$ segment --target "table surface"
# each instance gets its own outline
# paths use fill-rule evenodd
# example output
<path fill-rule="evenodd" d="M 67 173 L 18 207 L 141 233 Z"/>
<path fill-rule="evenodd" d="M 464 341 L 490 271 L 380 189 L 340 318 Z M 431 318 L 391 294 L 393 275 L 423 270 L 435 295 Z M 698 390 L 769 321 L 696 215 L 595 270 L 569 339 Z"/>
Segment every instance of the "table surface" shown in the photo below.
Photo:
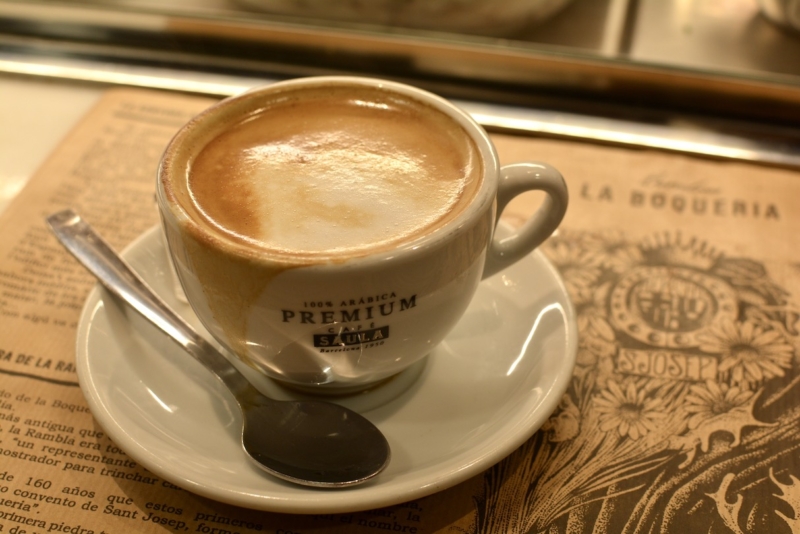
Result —
<path fill-rule="evenodd" d="M 3 164 L 0 168 L 0 213 L 7 206 L 39 166 L 74 125 L 97 100 L 103 91 L 103 86 L 22 77 L 0 76 L 0 114 L 2 126 L 0 130 L 0 160 Z"/>
<path fill-rule="evenodd" d="M 430 498 L 431 524 L 467 526 L 480 533 L 511 532 L 504 521 L 522 520 L 521 532 L 541 532 L 545 525 L 574 523 L 588 527 L 599 517 L 612 517 L 616 524 L 662 525 L 667 532 L 709 532 L 708 520 L 743 525 L 749 514 L 766 522 L 762 532 L 789 532 L 779 491 L 796 488 L 798 431 L 800 369 L 792 358 L 798 347 L 796 295 L 800 294 L 797 254 L 791 238 L 800 232 L 797 171 L 648 150 L 548 138 L 494 135 L 501 161 L 523 161 L 536 153 L 560 169 L 570 182 L 571 204 L 563 229 L 542 248 L 561 272 L 577 306 L 582 343 L 571 392 L 545 431 L 486 475 Z M 51 154 L 70 129 L 100 97 L 104 86 L 7 77 L 0 79 L 3 142 L 4 182 L 17 189 L 36 172 L 36 177 L 10 210 L 0 240 L 4 271 L 15 269 L 27 276 L 26 266 L 55 257 L 55 243 L 46 242 L 40 216 L 68 200 L 90 208 L 98 196 L 107 200 L 93 215 L 121 246 L 140 233 L 123 210 L 146 209 L 152 201 L 152 178 L 148 169 L 113 168 L 106 157 L 85 158 L 94 138 L 75 136 Z M 75 330 L 58 326 L 59 315 L 70 315 L 41 291 L 41 301 L 19 298 L 7 310 L 22 309 L 15 320 L 0 320 L 1 353 L 54 354 L 68 363 Z M 144 160 L 131 130 L 110 128 L 93 123 L 92 132 L 112 132 L 137 165 Z M 136 498 L 140 512 L 168 487 L 142 489 L 122 485 L 119 491 Z M 291 518 L 290 531 L 341 525 L 341 518 Z M 61 188 L 63 172 L 74 179 L 98 178 L 91 191 Z M 31 359 L 31 369 L 15 360 L 0 363 L 4 370 L 30 372 L 39 360 Z M 52 327 L 33 320 L 27 311 L 52 314 Z M 78 405 L 81 393 L 75 386 L 58 394 Z M 592 497 L 600 490 L 609 504 L 592 510 Z M 258 516 L 277 530 L 288 518 Z M 635 318 L 627 322 L 608 312 L 618 307 Z M 492 513 L 473 496 L 492 495 Z M 120 188 L 121 177 L 138 180 L 136 188 Z M 658 516 L 666 504 L 680 508 L 673 515 Z M 585 504 L 576 508 L 568 479 Z M 518 472 L 522 483 L 497 485 L 496 479 L 512 480 Z M 176 95 L 148 93 L 148 98 L 179 99 Z M 40 409 L 15 399 L 19 411 Z M 764 360 L 747 360 L 752 351 L 763 351 Z M 50 368 L 37 371 L 44 376 L 62 378 Z M 577 455 L 602 444 L 601 454 Z M 18 474 L 31 467 L 9 461 Z M 48 404 L 47 421 L 60 418 Z M 627 489 L 629 469 L 639 478 Z M 57 386 L 40 380 L 39 392 Z M 741 496 L 746 504 L 741 512 L 733 505 Z M 132 131 L 142 134 L 146 126 L 136 123 Z M 5 287 L 23 287 L 12 277 Z M 20 379 L 14 388 L 32 387 Z M 74 284 L 63 284 L 63 298 Z M 621 424 L 633 413 L 633 425 Z M 105 107 L 103 117 L 117 117 Z M 674 492 L 674 503 L 662 501 Z"/>

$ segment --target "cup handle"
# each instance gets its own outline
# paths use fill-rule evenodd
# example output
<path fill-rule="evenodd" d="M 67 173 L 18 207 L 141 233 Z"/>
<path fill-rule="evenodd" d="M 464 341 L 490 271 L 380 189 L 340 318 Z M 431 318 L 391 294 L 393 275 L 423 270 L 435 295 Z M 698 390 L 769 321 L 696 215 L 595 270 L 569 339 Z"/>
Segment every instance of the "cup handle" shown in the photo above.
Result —
<path fill-rule="evenodd" d="M 562 175 L 553 167 L 544 163 L 520 163 L 502 167 L 500 181 L 497 194 L 497 207 L 495 228 L 504 209 L 511 200 L 523 192 L 534 190 L 540 190 L 548 194 L 543 203 L 516 233 L 502 239 L 493 238 L 489 245 L 484 269 L 483 278 L 487 278 L 522 258 L 533 250 L 552 234 L 563 219 L 568 203 L 568 191 Z"/>

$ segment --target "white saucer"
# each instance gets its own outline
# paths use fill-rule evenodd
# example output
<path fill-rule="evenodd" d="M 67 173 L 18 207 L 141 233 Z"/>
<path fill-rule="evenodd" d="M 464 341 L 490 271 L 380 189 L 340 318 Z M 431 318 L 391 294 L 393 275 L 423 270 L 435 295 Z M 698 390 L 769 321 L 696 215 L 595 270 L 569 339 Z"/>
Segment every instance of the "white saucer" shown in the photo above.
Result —
<path fill-rule="evenodd" d="M 503 459 L 537 431 L 555 409 L 570 380 L 578 348 L 573 306 L 556 271 L 541 253 L 536 252 L 511 267 L 483 282 L 467 313 L 446 340 L 421 363 L 371 391 L 335 400 L 360 411 L 384 432 L 392 448 L 392 460 L 386 471 L 364 485 L 338 490 L 309 489 L 276 480 L 252 465 L 240 446 L 240 415 L 233 399 L 210 374 L 152 326 L 98 287 L 90 293 L 81 318 L 77 338 L 77 364 L 79 380 L 94 416 L 113 441 L 135 461 L 171 483 L 208 498 L 248 508 L 285 513 L 339 513 L 384 507 L 432 494 L 470 478 Z M 176 299 L 159 231 L 152 229 L 131 245 L 123 255 L 166 301 L 193 324 L 198 324 L 190 308 Z M 256 385 L 270 395 L 286 397 L 300 396 L 264 379 Z"/>

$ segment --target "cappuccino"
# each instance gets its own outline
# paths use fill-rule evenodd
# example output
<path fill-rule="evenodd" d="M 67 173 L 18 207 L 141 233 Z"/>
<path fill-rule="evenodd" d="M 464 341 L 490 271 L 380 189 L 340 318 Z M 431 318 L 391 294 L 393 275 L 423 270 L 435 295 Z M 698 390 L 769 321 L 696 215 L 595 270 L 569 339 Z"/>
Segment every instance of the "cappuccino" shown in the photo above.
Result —
<path fill-rule="evenodd" d="M 237 121 L 213 133 L 189 163 L 186 187 L 191 208 L 212 232 L 277 255 L 351 257 L 387 249 L 429 233 L 447 223 L 469 206 L 482 181 L 483 167 L 475 143 L 462 127 L 441 111 L 407 96 L 370 87 L 326 86 L 272 94 Z"/>
<path fill-rule="evenodd" d="M 436 95 L 391 81 L 348 77 L 320 77 L 284 81 L 227 99 L 201 113 L 178 132 L 165 151 L 159 169 L 156 194 L 171 259 L 189 303 L 208 332 L 240 362 L 266 376 L 302 389 L 340 393 L 357 391 L 400 372 L 429 353 L 442 340 L 466 310 L 482 277 L 490 276 L 526 255 L 553 231 L 565 213 L 568 194 L 558 171 L 542 163 L 520 163 L 501 168 L 488 135 L 469 115 Z M 493 239 L 497 213 L 517 195 L 530 190 L 544 191 L 548 199 L 519 231 L 502 240 Z"/>

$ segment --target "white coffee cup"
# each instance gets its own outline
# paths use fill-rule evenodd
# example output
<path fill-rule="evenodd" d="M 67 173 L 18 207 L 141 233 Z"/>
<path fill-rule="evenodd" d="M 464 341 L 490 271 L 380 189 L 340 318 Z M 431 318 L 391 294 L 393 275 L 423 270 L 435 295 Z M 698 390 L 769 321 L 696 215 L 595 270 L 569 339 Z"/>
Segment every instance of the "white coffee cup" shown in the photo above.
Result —
<path fill-rule="evenodd" d="M 448 333 L 464 313 L 480 282 L 528 254 L 554 231 L 565 214 L 569 195 L 563 179 L 555 169 L 543 163 L 524 163 L 500 167 L 496 152 L 486 132 L 466 113 L 438 96 L 407 85 L 375 79 L 347 77 L 314 77 L 276 83 L 222 101 L 194 118 L 177 134 L 167 148 L 159 168 L 157 188 L 158 205 L 171 256 L 186 297 L 203 325 L 230 353 L 258 371 L 285 384 L 320 392 L 350 392 L 389 378 L 427 355 Z M 270 103 L 292 99 L 292 113 L 299 117 L 315 113 L 311 100 L 326 90 L 339 95 L 370 96 L 405 103 L 457 130 L 474 149 L 478 162 L 469 195 L 447 217 L 409 237 L 343 254 L 334 251 L 294 252 L 274 251 L 230 236 L 209 223 L 193 204 L 188 178 L 197 157 L 213 139 L 248 117 L 271 113 Z M 541 190 L 547 195 L 541 207 L 517 232 L 500 240 L 493 237 L 500 212 L 514 197 L 529 190 Z M 220 171 L 219 181 L 229 180 L 225 171 Z"/>

